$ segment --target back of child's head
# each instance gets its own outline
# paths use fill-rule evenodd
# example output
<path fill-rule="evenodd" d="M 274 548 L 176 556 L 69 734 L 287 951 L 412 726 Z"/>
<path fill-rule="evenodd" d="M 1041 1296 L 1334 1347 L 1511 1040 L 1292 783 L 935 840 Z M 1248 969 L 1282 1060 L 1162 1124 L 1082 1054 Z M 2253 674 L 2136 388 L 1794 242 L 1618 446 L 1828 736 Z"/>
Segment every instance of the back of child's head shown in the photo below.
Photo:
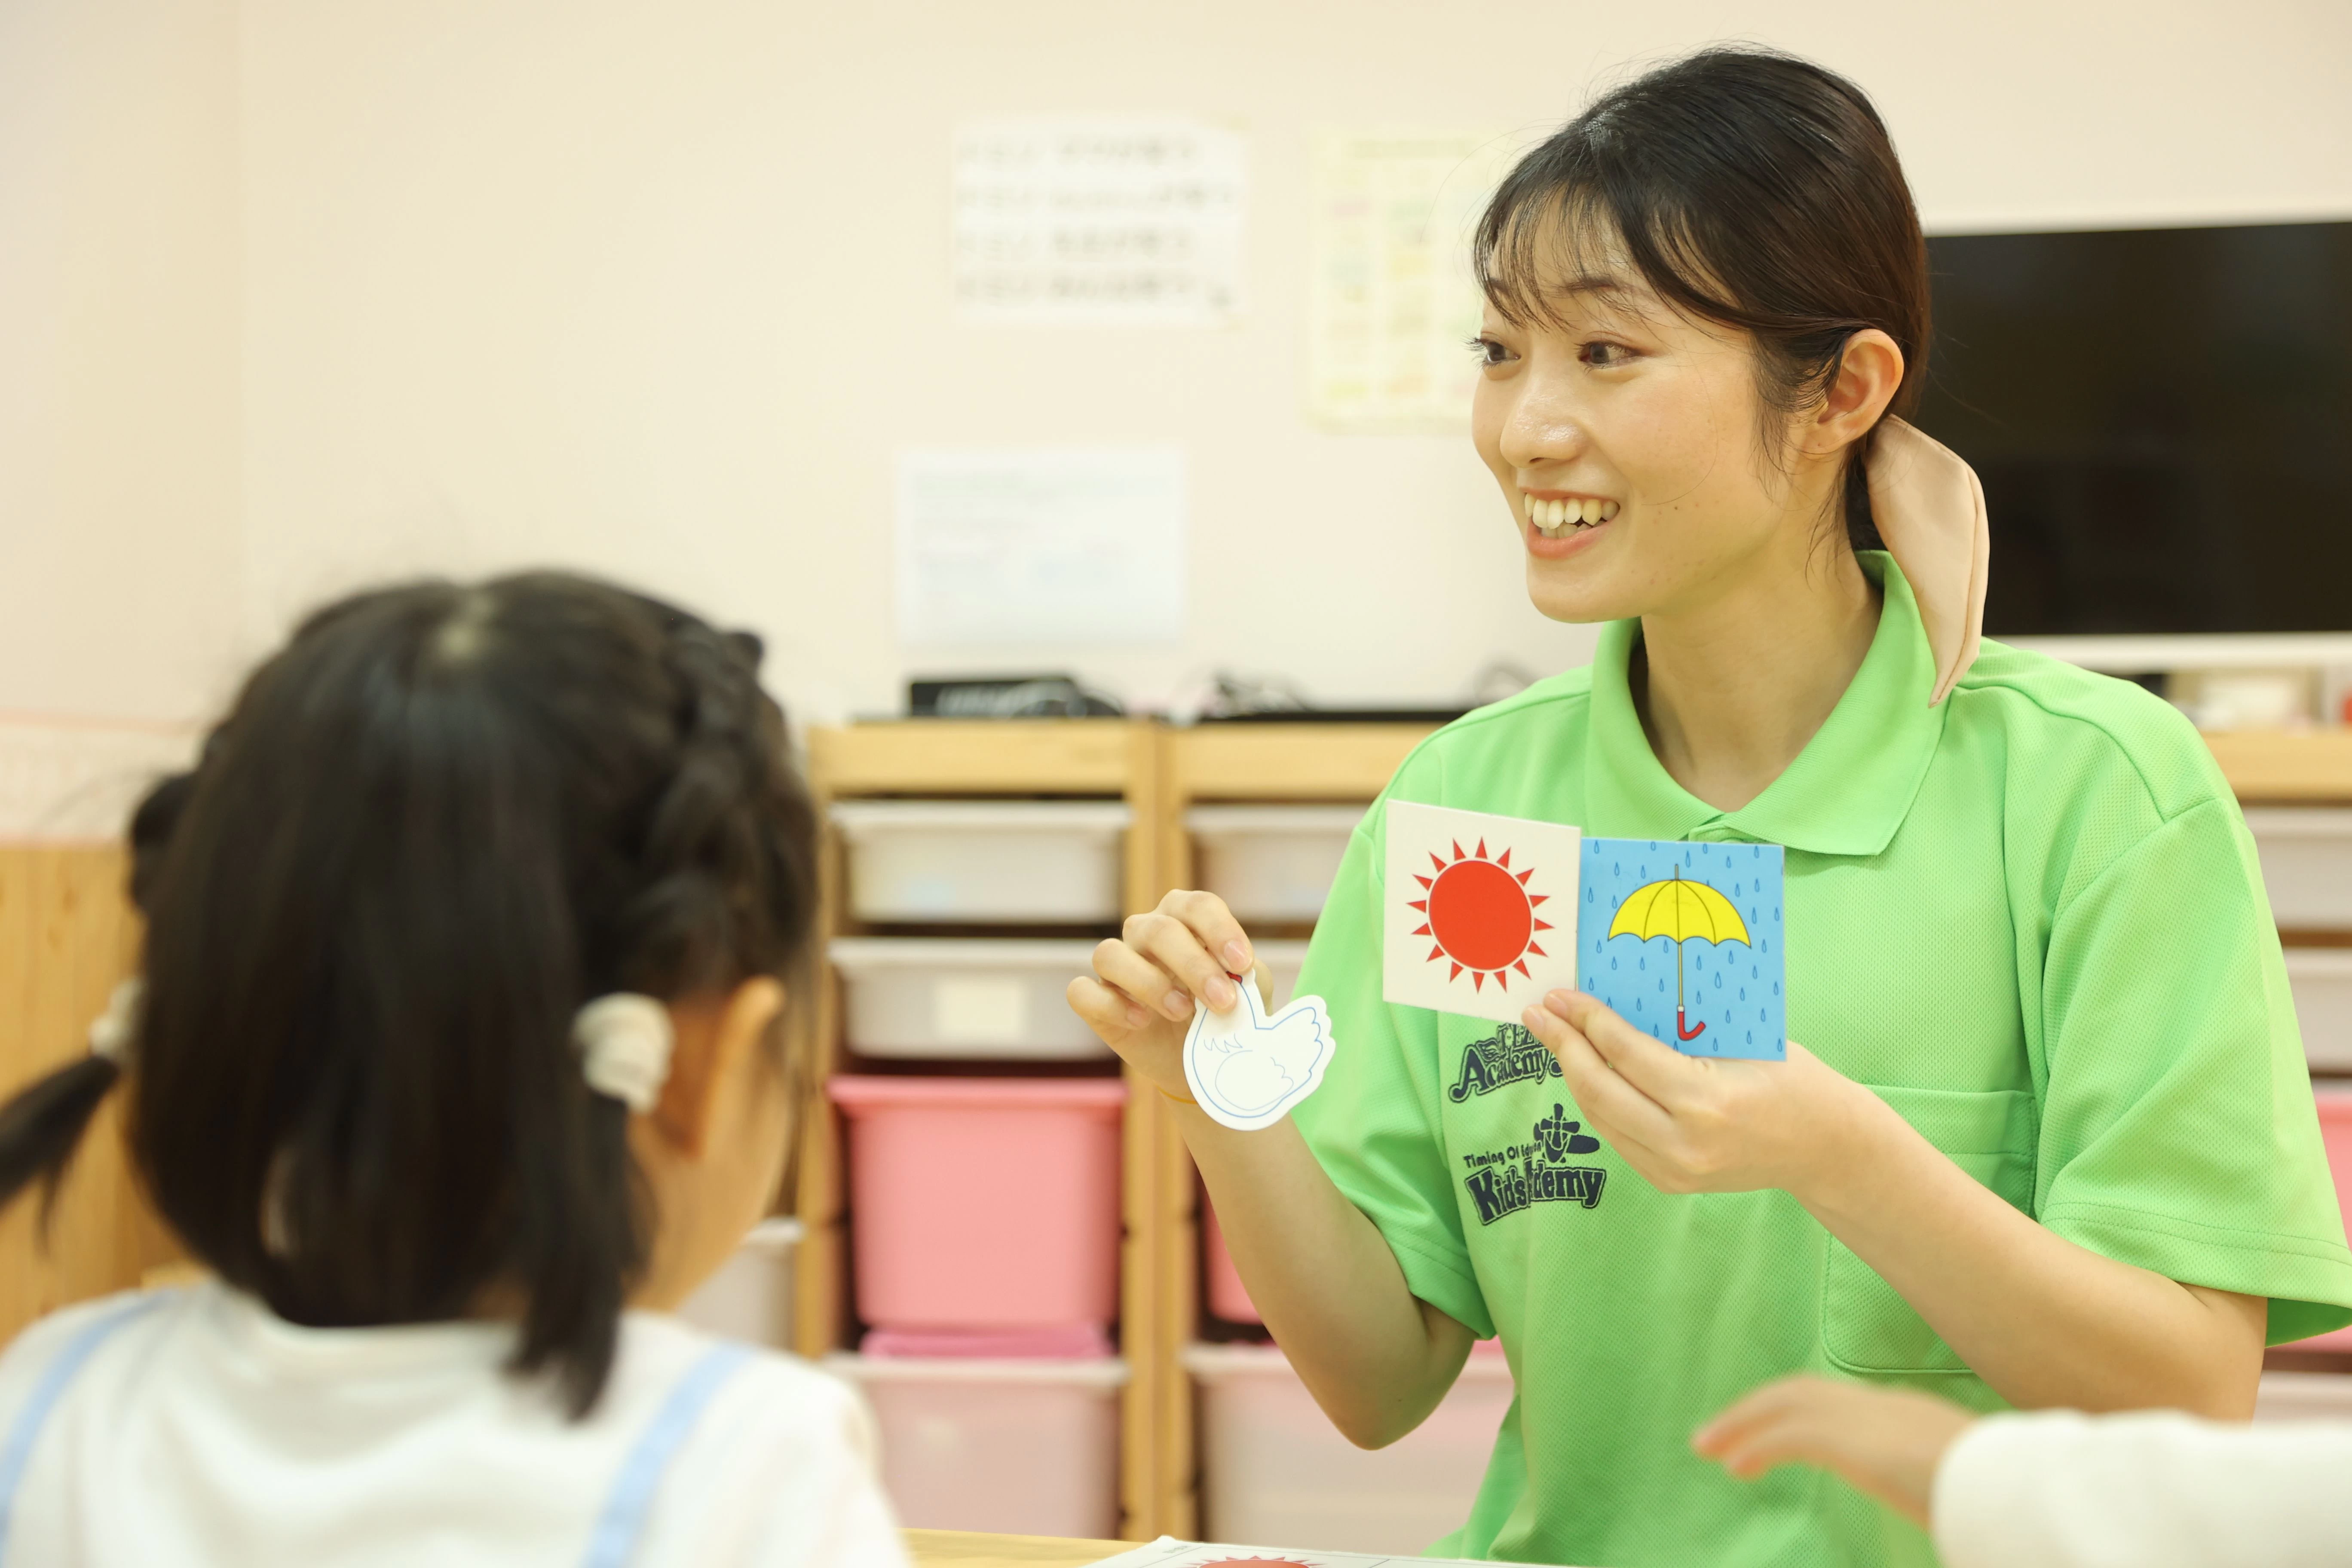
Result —
<path fill-rule="evenodd" d="M 148 918 L 128 1135 L 134 1163 L 161 1213 L 201 1261 L 290 1321 L 322 1327 L 461 1319 L 500 1301 L 520 1320 L 517 1368 L 557 1374 L 577 1412 L 593 1405 L 612 1364 L 624 1299 L 647 1263 L 651 1218 L 625 1136 L 629 1108 L 584 1079 L 573 1025 L 584 1003 L 617 992 L 668 1000 L 724 993 L 749 977 L 784 974 L 800 956 L 814 913 L 814 823 L 777 707 L 757 684 L 758 643 L 637 594 L 579 577 L 530 574 L 469 587 L 433 582 L 361 594 L 318 612 L 250 678 L 192 773 L 160 784 L 134 820 L 134 896 Z M 95 1055 L 34 1086 L 0 1113 L 0 1202 L 63 1163 L 116 1069 Z"/>

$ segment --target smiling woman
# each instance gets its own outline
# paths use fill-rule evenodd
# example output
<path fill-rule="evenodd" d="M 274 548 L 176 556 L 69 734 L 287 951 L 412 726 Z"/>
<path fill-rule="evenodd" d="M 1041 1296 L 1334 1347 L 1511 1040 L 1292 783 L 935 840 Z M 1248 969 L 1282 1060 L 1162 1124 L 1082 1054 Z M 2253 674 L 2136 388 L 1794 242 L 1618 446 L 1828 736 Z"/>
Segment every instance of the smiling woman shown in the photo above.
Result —
<path fill-rule="evenodd" d="M 1714 49 L 1612 90 L 1531 153 L 1502 185 L 1478 232 L 1486 301 L 1474 438 L 1507 503 L 1536 606 L 1559 620 L 1605 622 L 1594 661 L 1456 721 L 1409 757 L 1349 845 L 1298 984 L 1326 998 L 1338 1044 L 1321 1092 L 1273 1127 L 1239 1134 L 1178 1109 L 1236 1265 L 1265 1320 L 1327 1412 L 1360 1444 L 1392 1442 L 1433 1408 L 1477 1337 L 1500 1336 L 1518 1390 L 1476 1504 L 1444 1553 L 1567 1563 L 1932 1563 L 1925 1536 L 1860 1494 L 1786 1471 L 1741 1482 L 1691 1452 L 1692 1430 L 1759 1382 L 1801 1370 L 1933 1385 L 1966 1405 L 2249 1411 L 2263 1344 L 2352 1321 L 2352 1275 L 2250 841 L 2210 755 L 2178 712 L 2137 688 L 1979 640 L 1986 563 L 1981 494 L 1963 463 L 1899 420 L 1925 374 L 1928 292 L 1917 216 L 1882 121 L 1855 85 L 1803 60 Z M 1393 902 L 1423 899 L 1439 952 L 1454 952 L 1449 881 L 1384 887 L 1391 802 L 1573 825 L 1596 837 L 1785 847 L 1786 1061 L 1686 1058 L 1584 996 L 1556 991 L 1504 1028 L 1384 999 L 1381 931 Z M 1141 1074 L 1166 1087 L 1193 995 L 1222 1007 L 1254 958 L 1247 932 L 1208 894 L 1177 893 L 1100 948 L 1072 1004 Z M 1471 1063 L 1541 1047 L 1562 1079 L 1473 1073 Z M 1438 870 L 1496 891 L 1509 874 L 1474 858 Z M 1461 934 L 1466 966 L 1500 957 L 1482 920 Z M 1662 934 L 1730 938 L 1702 909 Z"/>

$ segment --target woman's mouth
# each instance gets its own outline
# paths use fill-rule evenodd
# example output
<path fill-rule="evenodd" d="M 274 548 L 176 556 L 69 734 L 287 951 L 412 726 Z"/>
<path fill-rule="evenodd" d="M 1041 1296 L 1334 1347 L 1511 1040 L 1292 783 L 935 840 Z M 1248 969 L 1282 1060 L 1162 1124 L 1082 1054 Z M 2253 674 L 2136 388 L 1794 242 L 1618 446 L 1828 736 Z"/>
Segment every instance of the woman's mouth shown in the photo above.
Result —
<path fill-rule="evenodd" d="M 1544 539 L 1560 540 L 1614 519 L 1621 509 L 1617 501 L 1591 496 L 1541 497 L 1523 493 L 1523 513 L 1528 525 Z"/>

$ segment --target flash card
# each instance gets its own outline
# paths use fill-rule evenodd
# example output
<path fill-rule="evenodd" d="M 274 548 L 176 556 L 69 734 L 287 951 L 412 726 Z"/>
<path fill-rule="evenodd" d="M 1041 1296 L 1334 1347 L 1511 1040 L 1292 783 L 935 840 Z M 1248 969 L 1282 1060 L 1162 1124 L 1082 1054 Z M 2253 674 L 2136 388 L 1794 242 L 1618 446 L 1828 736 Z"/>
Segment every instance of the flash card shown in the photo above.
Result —
<path fill-rule="evenodd" d="M 1786 1058 L 1782 899 L 1784 850 L 1777 845 L 1585 838 L 1579 906 L 1579 988 L 1607 1005 L 1636 1027 L 1687 1055 L 1777 1060 Z"/>
<path fill-rule="evenodd" d="M 1383 996 L 1386 1001 L 1512 1024 L 1549 990 L 1575 985 L 1579 907 L 1576 896 L 1580 831 L 1572 826 L 1391 800 L 1385 808 L 1386 844 L 1383 926 Z"/>
<path fill-rule="evenodd" d="M 1255 1131 L 1277 1121 L 1318 1087 L 1335 1047 L 1324 1002 L 1318 996 L 1298 997 L 1269 1017 L 1254 975 L 1235 982 L 1241 997 L 1233 1008 L 1214 1013 L 1196 1000 L 1195 1015 L 1184 1042 L 1183 1063 L 1189 1090 L 1204 1111 L 1221 1124 L 1238 1131 Z"/>

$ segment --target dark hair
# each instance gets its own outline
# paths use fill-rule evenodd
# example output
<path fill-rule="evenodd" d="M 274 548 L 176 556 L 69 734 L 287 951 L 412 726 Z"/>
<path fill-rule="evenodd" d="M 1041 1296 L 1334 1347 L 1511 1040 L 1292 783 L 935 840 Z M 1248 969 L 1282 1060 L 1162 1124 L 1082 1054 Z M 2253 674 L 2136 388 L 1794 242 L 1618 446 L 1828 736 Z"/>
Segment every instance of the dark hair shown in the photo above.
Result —
<path fill-rule="evenodd" d="M 793 968 L 814 918 L 814 816 L 777 706 L 758 686 L 759 645 L 653 599 L 578 576 L 529 574 L 474 586 L 425 583 L 361 594 L 318 612 L 249 679 L 194 773 L 159 785 L 135 818 L 133 889 L 148 918 L 130 1129 L 133 1162 L 166 1219 L 202 1261 L 291 1321 L 328 1327 L 442 1321 L 478 1311 L 488 1292 L 511 1292 L 521 1320 L 516 1369 L 556 1373 L 576 1415 L 592 1408 L 610 1371 L 625 1296 L 646 1264 L 649 1215 L 625 1137 L 627 1107 L 587 1087 L 570 1035 L 583 1003 L 617 990 L 679 999 Z M 115 1070 L 91 1057 L 33 1085 L 0 1113 L 0 1202 L 63 1163 Z"/>
<path fill-rule="evenodd" d="M 1475 235 L 1475 276 L 1491 304 L 1515 324 L 1553 318 L 1544 289 L 1563 259 L 1580 260 L 1613 241 L 1647 284 L 1674 309 L 1748 332 L 1756 345 L 1759 391 L 1768 416 L 1807 406 L 1834 381 L 1848 338 L 1866 327 L 1885 331 L 1903 352 L 1906 374 L 1887 412 L 1901 416 L 1916 405 L 1930 342 L 1927 248 L 1911 195 L 1883 121 L 1857 85 L 1815 64 L 1758 47 L 1713 47 L 1690 55 L 1609 91 L 1520 161 L 1492 197 Z M 1876 544 L 1863 469 L 1872 437 L 1850 450 L 1843 486 L 1848 537 L 1858 549 Z"/>

